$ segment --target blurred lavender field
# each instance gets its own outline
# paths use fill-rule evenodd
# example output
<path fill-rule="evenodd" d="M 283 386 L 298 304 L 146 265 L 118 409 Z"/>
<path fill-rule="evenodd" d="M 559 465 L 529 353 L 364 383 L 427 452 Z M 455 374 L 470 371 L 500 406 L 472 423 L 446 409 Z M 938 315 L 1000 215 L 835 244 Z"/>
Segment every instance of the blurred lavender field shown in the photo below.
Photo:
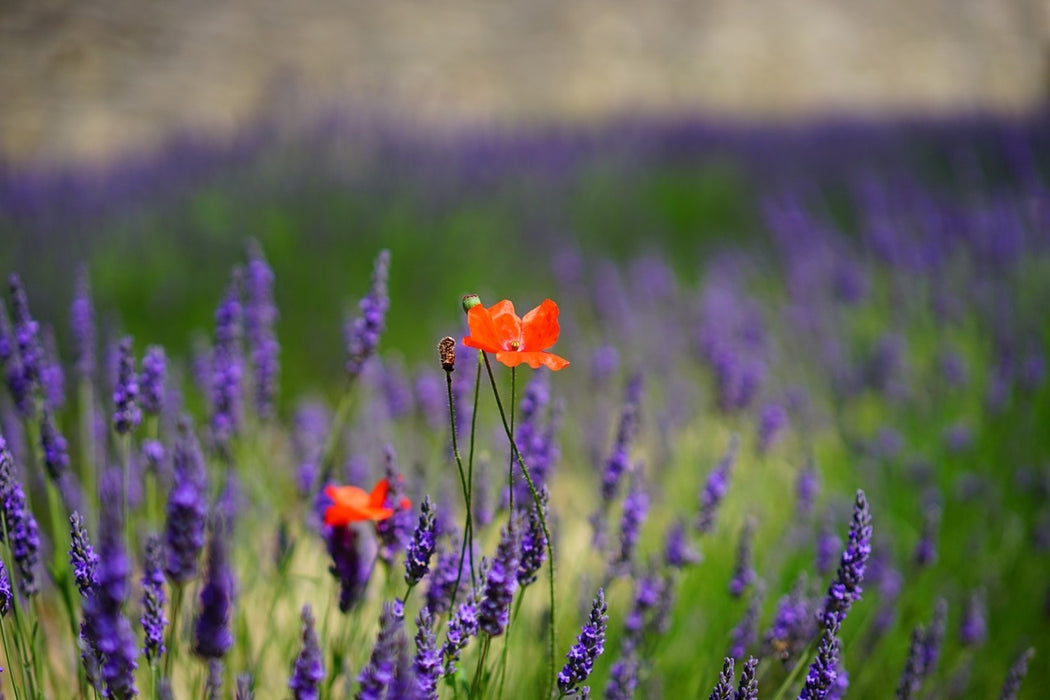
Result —
<path fill-rule="evenodd" d="M 91 665 L 80 658 L 76 638 L 100 634 L 105 693 L 159 695 L 170 681 L 177 697 L 230 696 L 242 673 L 263 697 L 345 696 L 394 697 L 542 696 L 586 620 L 570 676 L 606 697 L 707 696 L 732 669 L 756 679 L 758 697 L 984 697 L 1010 693 L 1009 669 L 1035 647 L 1019 697 L 1037 697 L 1050 680 L 1042 646 L 1050 631 L 1050 455 L 1046 299 L 1050 298 L 1050 146 L 1045 113 L 1028 117 L 731 127 L 695 120 L 625 121 L 594 128 L 444 134 L 337 119 L 291 136 L 261 126 L 231 146 L 181 139 L 157 155 L 89 171 L 0 174 L 0 261 L 21 280 L 5 299 L 3 433 L 10 455 L 0 490 L 30 494 L 21 511 L 3 497 L 8 533 L 31 511 L 39 522 L 39 553 L 27 558 L 14 535 L 3 549 L 22 641 L 8 651 L 3 687 L 26 697 L 58 697 L 74 685 L 91 698 Z M 466 335 L 459 297 L 473 291 L 488 305 L 509 297 L 521 313 L 551 297 L 561 308 L 557 353 L 573 363 L 562 371 L 495 368 L 502 406 L 516 406 L 515 439 L 537 485 L 548 491 L 556 612 L 550 612 L 546 565 L 520 576 L 521 561 L 537 561 L 537 511 L 523 482 L 506 483 L 510 447 L 484 375 L 473 425 L 476 354 L 460 345 L 451 389 L 462 456 L 474 466 L 471 508 L 478 566 L 457 564 L 466 512 L 450 438 L 445 376 L 434 349 L 440 337 Z M 385 475 L 391 516 L 345 529 L 321 522 L 326 483 L 371 487 Z M 511 604 L 510 632 L 493 623 L 469 635 L 447 594 L 459 568 L 464 593 L 475 578 L 480 614 Z M 101 556 L 98 578 L 81 597 L 66 518 L 76 509 Z M 463 643 L 456 670 L 431 648 Z M 493 571 L 520 571 L 510 591 L 494 589 Z M 151 550 L 166 564 L 144 561 L 149 532 L 165 535 Z M 556 619 L 555 669 L 549 664 L 548 615 Z M 98 503 L 123 502 L 124 522 Z M 428 535 L 424 496 L 437 512 Z M 149 645 L 158 625 L 167 649 Z"/>

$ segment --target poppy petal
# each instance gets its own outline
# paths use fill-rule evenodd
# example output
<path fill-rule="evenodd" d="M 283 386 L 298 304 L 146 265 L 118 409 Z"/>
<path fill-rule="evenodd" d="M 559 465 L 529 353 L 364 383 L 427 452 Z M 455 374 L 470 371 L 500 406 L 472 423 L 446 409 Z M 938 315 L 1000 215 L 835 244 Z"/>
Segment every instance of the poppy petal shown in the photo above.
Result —
<path fill-rule="evenodd" d="M 376 485 L 368 496 L 366 502 L 366 507 L 377 508 L 383 508 L 389 487 L 388 479 L 384 478 L 378 481 Z"/>
<path fill-rule="evenodd" d="M 558 338 L 560 331 L 560 326 L 558 321 L 559 309 L 556 303 L 550 299 L 545 299 L 543 303 L 525 314 L 522 320 L 523 335 L 522 350 L 527 351 L 542 351 L 554 345 Z"/>
<path fill-rule="evenodd" d="M 551 353 L 543 352 L 499 352 L 496 355 L 496 360 L 509 367 L 515 367 L 523 363 L 534 369 L 545 366 L 554 371 L 559 370 L 571 364 L 567 360 Z"/>

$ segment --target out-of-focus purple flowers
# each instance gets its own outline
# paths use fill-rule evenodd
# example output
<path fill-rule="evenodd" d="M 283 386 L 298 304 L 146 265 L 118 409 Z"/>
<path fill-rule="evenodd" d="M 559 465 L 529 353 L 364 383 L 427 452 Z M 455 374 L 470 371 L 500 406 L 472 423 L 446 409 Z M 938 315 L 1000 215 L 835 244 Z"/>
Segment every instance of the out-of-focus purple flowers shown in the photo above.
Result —
<path fill-rule="evenodd" d="M 352 524 L 348 526 L 324 526 L 323 535 L 332 562 L 329 568 L 330 573 L 336 578 L 340 585 L 339 608 L 343 613 L 349 612 L 359 601 L 370 576 L 376 549 L 375 541 L 364 528 Z"/>
<path fill-rule="evenodd" d="M 520 549 L 517 532 L 513 525 L 509 525 L 502 530 L 501 537 L 495 556 L 491 561 L 478 610 L 478 622 L 480 630 L 491 636 L 501 635 L 507 626 L 511 601 L 517 588 L 517 573 L 520 557 Z"/>
<path fill-rule="evenodd" d="M 128 596 L 131 563 L 122 539 L 123 529 L 121 508 L 102 508 L 99 540 L 98 563 L 96 570 L 96 585 L 89 590 L 83 604 L 84 616 L 81 632 L 84 647 L 82 655 L 89 677 L 95 676 L 101 661 L 101 681 L 105 685 L 105 697 L 126 700 L 137 695 L 135 680 L 139 650 L 136 638 L 129 621 L 122 612 Z M 120 498 L 120 476 L 113 469 L 102 475 L 101 491 L 104 502 L 114 502 Z"/>
<path fill-rule="evenodd" d="M 681 569 L 699 562 L 701 558 L 699 553 L 689 540 L 687 527 L 683 519 L 678 519 L 670 526 L 665 541 L 664 560 L 667 565 L 676 569 Z"/>
<path fill-rule="evenodd" d="M 221 660 L 233 644 L 233 637 L 230 625 L 234 592 L 234 579 L 228 560 L 227 526 L 221 517 L 216 516 L 211 519 L 211 531 L 209 539 L 207 570 L 200 596 L 198 612 L 194 622 L 193 637 L 193 652 L 198 656 L 209 661 Z"/>
<path fill-rule="evenodd" d="M 133 352 L 131 337 L 125 337 L 120 343 L 118 349 L 118 365 L 116 382 L 112 397 L 114 406 L 113 425 L 117 433 L 125 434 L 136 428 L 141 423 L 142 413 L 139 404 L 139 386 L 135 371 L 135 358 Z"/>
<path fill-rule="evenodd" d="M 480 632 L 477 602 L 472 598 L 459 604 L 447 627 L 446 640 L 442 647 L 441 654 L 443 665 L 443 675 L 450 675 L 456 672 L 456 665 L 462 651 L 473 637 Z"/>
<path fill-rule="evenodd" d="M 746 522 L 741 532 L 736 554 L 733 575 L 729 584 L 729 594 L 735 598 L 741 596 L 746 589 L 755 579 L 755 572 L 753 566 L 752 539 L 755 525 L 753 520 L 749 518 Z"/>
<path fill-rule="evenodd" d="M 543 529 L 540 514 L 546 519 L 549 496 L 546 487 L 541 487 L 539 494 L 540 498 L 539 511 L 534 503 L 528 511 L 527 520 L 522 533 L 520 557 L 516 577 L 519 586 L 524 587 L 529 585 L 535 581 L 539 570 L 545 561 L 547 552 L 546 548 L 547 542 Z"/>
<path fill-rule="evenodd" d="M 277 388 L 280 347 L 273 328 L 278 316 L 273 295 L 274 275 L 264 256 L 260 245 L 255 240 L 249 243 L 245 290 L 244 325 L 250 361 L 254 403 L 257 414 L 265 419 L 272 415 Z"/>
<path fill-rule="evenodd" d="M 173 456 L 174 481 L 167 504 L 165 532 L 166 557 L 165 572 L 172 583 L 181 584 L 195 577 L 198 569 L 198 558 L 205 543 L 205 520 L 207 512 L 207 476 L 200 447 L 189 420 L 185 418 L 180 421 Z"/>
<path fill-rule="evenodd" d="M 67 441 L 61 433 L 49 408 L 45 406 L 41 418 L 41 427 L 40 438 L 44 461 L 44 465 L 48 474 L 52 481 L 59 482 L 69 467 L 69 458 Z"/>
<path fill-rule="evenodd" d="M 700 506 L 695 528 L 701 534 L 709 532 L 713 528 L 718 508 L 728 491 L 729 481 L 739 446 L 739 438 L 735 433 L 731 438 L 726 452 L 708 477 L 700 495 Z"/>
<path fill-rule="evenodd" d="M 787 411 L 780 404 L 767 404 L 760 413 L 758 430 L 759 436 L 758 443 L 759 451 L 763 453 L 767 452 L 777 440 L 788 423 Z"/>
<path fill-rule="evenodd" d="M 166 652 L 163 636 L 165 628 L 168 622 L 164 610 L 167 598 L 165 593 L 163 568 L 164 560 L 163 543 L 159 537 L 152 535 L 147 539 L 142 579 L 143 598 L 141 622 L 145 636 L 144 653 L 148 661 L 153 662 Z"/>
<path fill-rule="evenodd" d="M 211 429 L 213 443 L 220 454 L 228 454 L 230 443 L 240 429 L 242 417 L 243 378 L 242 337 L 243 311 L 241 298 L 242 290 L 242 271 L 235 267 L 225 296 L 215 312 L 215 342 L 211 356 L 210 390 L 211 402 Z"/>
<path fill-rule="evenodd" d="M 141 371 L 138 382 L 141 393 L 141 406 L 144 413 L 151 416 L 159 416 L 164 407 L 165 391 L 165 385 L 167 373 L 167 359 L 164 349 L 157 345 L 151 345 L 146 350 L 141 363 Z"/>
<path fill-rule="evenodd" d="M 644 480 L 641 474 L 641 466 L 638 465 L 632 478 L 630 491 L 624 501 L 620 527 L 620 549 L 613 562 L 614 568 L 626 567 L 633 561 L 634 551 L 640 536 L 641 528 L 648 513 L 649 499 L 644 487 Z"/>
<path fill-rule="evenodd" d="M 389 306 L 388 285 L 390 254 L 389 250 L 381 250 L 374 263 L 370 290 L 361 300 L 359 304 L 360 315 L 347 324 L 344 331 L 347 353 L 346 369 L 349 377 L 355 378 L 360 375 L 365 363 L 375 352 L 381 335 L 385 327 L 385 316 Z"/>
<path fill-rule="evenodd" d="M 307 605 L 302 608 L 301 618 L 303 625 L 300 652 L 294 664 L 288 686 L 292 692 L 294 700 L 317 700 L 320 693 L 320 686 L 325 674 L 323 662 L 323 656 L 315 629 L 314 620 L 311 607 Z"/>
<path fill-rule="evenodd" d="M 1000 693 L 1000 700 L 1015 700 L 1025 677 L 1027 673 L 1029 663 L 1035 654 L 1035 649 L 1030 647 L 1023 652 L 1009 671 Z"/>
<path fill-rule="evenodd" d="M 384 603 L 380 618 L 378 636 L 368 664 L 362 669 L 358 678 L 360 685 L 356 700 L 381 700 L 385 697 L 388 688 L 394 679 L 399 648 L 403 643 L 403 607 L 400 601 Z"/>
<path fill-rule="evenodd" d="M 966 607 L 959 631 L 959 641 L 966 646 L 978 646 L 984 643 L 987 636 L 986 606 L 984 590 L 979 590 L 972 593 L 968 598 Z"/>
<path fill-rule="evenodd" d="M 601 484 L 602 503 L 606 508 L 615 499 L 621 478 L 628 470 L 630 466 L 629 451 L 638 429 L 639 419 L 639 405 L 642 388 L 642 379 L 640 374 L 634 374 L 627 384 L 618 430 L 612 452 L 606 462 Z"/>
<path fill-rule="evenodd" d="M 74 512 L 69 517 L 70 526 L 71 544 L 69 553 L 74 575 L 74 581 L 81 595 L 87 595 L 96 582 L 96 570 L 100 560 L 90 543 L 83 519 L 79 512 Z"/>
<path fill-rule="evenodd" d="M 71 326 L 75 349 L 75 367 L 78 378 L 83 381 L 89 381 L 93 378 L 96 368 L 96 351 L 97 339 L 95 321 L 95 312 L 92 300 L 87 265 L 81 265 L 77 270 L 75 286 L 75 294 L 70 311 Z"/>

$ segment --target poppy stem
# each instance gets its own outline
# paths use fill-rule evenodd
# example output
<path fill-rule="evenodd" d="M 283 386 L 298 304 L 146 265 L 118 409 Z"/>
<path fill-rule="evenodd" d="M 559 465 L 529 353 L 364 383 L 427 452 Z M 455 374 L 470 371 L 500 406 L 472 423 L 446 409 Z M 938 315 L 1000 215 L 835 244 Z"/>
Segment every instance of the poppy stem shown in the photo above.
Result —
<path fill-rule="evenodd" d="M 527 483 L 536 508 L 540 524 L 544 534 L 548 561 L 550 606 L 549 611 L 549 677 L 546 697 L 550 696 L 554 688 L 556 668 L 555 661 L 556 638 L 555 611 L 555 567 L 550 534 L 539 494 L 516 444 L 501 401 L 489 358 L 487 352 L 481 351 L 497 405 L 501 420 L 512 449 L 512 455 L 516 457 L 518 464 Z"/>
<path fill-rule="evenodd" d="M 513 443 L 515 427 L 516 391 L 516 367 L 511 367 L 511 374 L 510 418 L 509 424 L 510 428 L 510 438 Z M 514 486 L 513 482 L 514 462 L 514 450 L 512 449 L 509 459 L 508 470 L 508 504 L 509 518 L 513 518 L 514 510 Z"/>
<path fill-rule="evenodd" d="M 466 514 L 465 518 L 464 533 L 456 579 L 449 607 L 454 609 L 462 574 L 463 565 L 469 550 L 469 557 L 472 591 L 477 589 L 474 560 L 472 506 L 472 483 L 477 410 L 480 389 L 481 367 L 481 359 L 479 355 L 476 373 L 468 460 L 467 477 L 463 480 L 463 468 L 456 441 L 455 416 L 453 406 L 453 398 L 451 378 L 451 372 L 446 372 L 447 380 L 451 426 L 453 438 L 453 447 L 459 469 L 464 494 Z"/>

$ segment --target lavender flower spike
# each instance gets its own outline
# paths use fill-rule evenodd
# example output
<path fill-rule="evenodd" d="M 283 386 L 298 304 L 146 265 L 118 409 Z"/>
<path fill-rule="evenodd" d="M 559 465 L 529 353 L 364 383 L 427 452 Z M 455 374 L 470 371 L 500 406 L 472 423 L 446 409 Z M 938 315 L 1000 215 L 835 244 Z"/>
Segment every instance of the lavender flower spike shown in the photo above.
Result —
<path fill-rule="evenodd" d="M 758 682 L 756 676 L 756 672 L 758 661 L 754 656 L 748 658 L 742 671 L 737 691 L 734 696 L 734 700 L 758 700 Z"/>
<path fill-rule="evenodd" d="M 559 674 L 557 679 L 559 690 L 566 695 L 575 691 L 589 676 L 595 660 L 604 652 L 605 633 L 608 621 L 607 608 L 603 591 L 600 587 L 593 602 L 588 622 L 583 627 L 575 643 L 567 654 L 567 662 Z"/>
<path fill-rule="evenodd" d="M 86 596 L 94 586 L 96 582 L 96 572 L 99 562 L 99 558 L 89 541 L 82 516 L 77 512 L 73 512 L 69 519 L 71 531 L 71 545 L 69 553 L 74 575 L 74 580 L 82 596 Z"/>
<path fill-rule="evenodd" d="M 41 422 L 40 442 L 44 458 L 44 464 L 49 477 L 57 484 L 68 468 L 70 464 L 67 441 L 61 433 L 50 410 L 45 406 L 42 413 Z"/>
<path fill-rule="evenodd" d="M 164 586 L 163 562 L 164 556 L 162 539 L 155 535 L 150 535 L 146 543 L 146 553 L 142 580 L 143 598 L 141 623 L 145 634 L 144 653 L 148 661 L 152 662 L 158 659 L 165 651 L 163 636 L 168 621 L 164 612 L 166 597 Z"/>
<path fill-rule="evenodd" d="M 858 489 L 856 497 L 847 545 L 842 555 L 836 579 L 829 587 L 821 615 L 824 628 L 839 627 L 853 602 L 859 599 L 862 591 L 861 584 L 863 580 L 867 561 L 871 553 L 871 539 L 872 533 L 871 518 L 864 492 Z"/>
<path fill-rule="evenodd" d="M 194 626 L 193 650 L 196 655 L 210 661 L 221 660 L 233 644 L 230 622 L 233 591 L 233 575 L 229 568 L 227 558 L 227 544 L 225 540 L 225 524 L 216 516 L 212 521 L 211 533 L 208 551 L 208 569 L 204 584 L 200 594 L 200 607 Z"/>
<path fill-rule="evenodd" d="M 10 580 L 6 568 L 0 559 L 0 617 L 6 616 L 10 610 L 13 599 L 13 592 Z"/>
<path fill-rule="evenodd" d="M 754 526 L 754 522 L 750 517 L 746 522 L 742 531 L 738 545 L 733 575 L 729 585 L 729 591 L 731 596 L 738 598 L 755 579 L 755 572 L 753 566 L 752 542 Z"/>
<path fill-rule="evenodd" d="M 242 320 L 241 291 L 241 270 L 235 267 L 225 296 L 215 313 L 215 344 L 212 355 L 211 378 L 211 423 L 212 437 L 217 449 L 223 454 L 228 450 L 230 442 L 239 431 L 241 422 L 242 382 L 241 330 Z"/>
<path fill-rule="evenodd" d="M 361 686 L 356 698 L 360 700 L 382 700 L 394 677 L 400 639 L 403 632 L 403 607 L 399 601 L 384 603 L 380 618 L 380 625 L 376 644 L 368 663 L 362 670 L 358 678 Z"/>
<path fill-rule="evenodd" d="M 21 362 L 22 376 L 25 387 L 39 387 L 43 351 L 39 336 L 39 325 L 32 317 L 28 304 L 28 298 L 18 275 L 13 273 L 9 278 L 15 341 Z"/>
<path fill-rule="evenodd" d="M 728 656 L 724 658 L 723 668 L 719 676 L 719 680 L 708 699 L 710 700 L 733 700 L 734 659 Z"/>
<path fill-rule="evenodd" d="M 825 627 L 818 648 L 816 657 L 811 665 L 803 688 L 799 696 L 799 700 L 824 700 L 836 684 L 839 649 L 840 644 L 837 638 L 838 628 L 837 619 L 833 619 L 831 626 Z"/>
<path fill-rule="evenodd" d="M 316 700 L 319 696 L 320 686 L 325 674 L 323 663 L 323 657 L 314 626 L 314 619 L 311 607 L 307 605 L 302 608 L 301 618 L 303 623 L 302 644 L 301 651 L 294 664 L 292 674 L 288 685 L 292 692 L 294 700 Z"/>
<path fill-rule="evenodd" d="M 421 511 L 419 521 L 407 550 L 405 561 L 405 581 L 410 586 L 415 586 L 429 571 L 429 564 L 435 548 L 435 515 L 429 496 L 426 496 L 421 505 Z"/>
<path fill-rule="evenodd" d="M 473 637 L 477 635 L 479 630 L 477 606 L 475 600 L 471 599 L 460 604 L 448 625 L 445 642 L 442 647 L 441 655 L 444 666 L 443 675 L 450 675 L 456 672 L 456 664 L 462 651 Z"/>
<path fill-rule="evenodd" d="M 537 580 L 537 573 L 546 560 L 546 537 L 543 531 L 540 513 L 546 518 L 549 495 L 546 487 L 541 487 L 538 494 L 540 502 L 538 511 L 536 503 L 529 509 L 527 523 L 521 539 L 521 553 L 516 577 L 519 586 L 524 587 L 529 585 Z"/>
<path fill-rule="evenodd" d="M 520 553 L 515 530 L 512 523 L 502 530 L 501 539 L 487 577 L 478 613 L 478 621 L 480 630 L 492 636 L 501 635 L 505 630 L 508 620 L 510 604 L 517 587 L 516 573 L 518 568 Z"/>
<path fill-rule="evenodd" d="M 147 348 L 142 360 L 142 368 L 139 380 L 142 409 L 147 415 L 155 416 L 160 414 L 164 403 L 165 384 L 167 363 L 164 349 L 160 346 L 152 345 Z"/>
<path fill-rule="evenodd" d="M 614 565 L 628 565 L 632 560 L 635 548 L 639 538 L 641 527 L 648 513 L 649 500 L 644 488 L 641 467 L 637 466 L 633 477 L 630 491 L 624 501 L 621 520 L 620 549 Z"/>
<path fill-rule="evenodd" d="M 36 520 L 27 506 L 26 497 L 21 485 L 15 478 L 13 461 L 4 439 L 0 435 L 0 512 L 5 530 L 0 530 L 0 540 L 6 530 L 14 561 L 19 573 L 18 587 L 21 593 L 28 598 L 39 592 L 39 583 L 36 577 L 36 572 L 41 544 Z"/>
<path fill-rule="evenodd" d="M 139 694 L 135 685 L 135 674 L 139 649 L 131 624 L 122 612 L 127 600 L 131 564 L 122 539 L 123 527 L 120 508 L 103 508 L 99 530 L 99 563 L 96 571 L 97 583 L 90 591 L 84 602 L 84 618 L 81 630 L 83 645 L 82 657 L 91 677 L 101 661 L 101 680 L 105 683 L 105 697 L 126 700 Z M 116 470 L 110 470 L 102 475 L 101 489 L 103 502 L 113 502 L 119 498 L 121 478 Z"/>
<path fill-rule="evenodd" d="M 250 241 L 248 250 L 249 258 L 246 277 L 246 301 L 244 309 L 245 332 L 250 360 L 254 402 L 257 414 L 265 419 L 272 414 L 279 370 L 278 357 L 280 349 L 273 328 L 278 316 L 273 297 L 274 275 L 264 256 L 260 245 L 255 241 Z"/>
<path fill-rule="evenodd" d="M 638 430 L 639 416 L 639 404 L 642 386 L 641 374 L 634 374 L 628 382 L 615 443 L 611 454 L 606 463 L 602 478 L 601 491 L 603 507 L 607 508 L 614 499 L 622 476 L 630 466 L 628 452 Z"/>
<path fill-rule="evenodd" d="M 1009 672 L 1000 693 L 1000 700 L 1015 700 L 1027 671 L 1028 665 L 1035 654 L 1034 648 L 1030 647 L 1024 651 L 1009 671 Z"/>
<path fill-rule="evenodd" d="M 114 429 L 120 434 L 126 434 L 138 426 L 141 421 L 142 415 L 138 404 L 139 386 L 135 373 L 135 360 L 132 347 L 132 340 L 129 335 L 120 342 L 118 350 L 119 354 L 117 379 L 113 394 L 114 413 L 113 418 Z"/>
<path fill-rule="evenodd" d="M 345 337 L 348 357 L 346 367 L 349 376 L 354 379 L 360 374 L 366 361 L 374 354 L 385 325 L 385 317 L 389 304 L 387 291 L 390 260 L 390 251 L 382 250 L 377 257 L 374 264 L 370 290 L 359 304 L 360 315 L 345 327 Z"/>
<path fill-rule="evenodd" d="M 417 632 L 415 636 L 416 652 L 413 661 L 413 668 L 416 685 L 416 697 L 420 700 L 438 700 L 437 686 L 442 670 L 442 653 L 437 649 L 432 616 L 428 607 L 423 605 L 417 618 Z"/>
<path fill-rule="evenodd" d="M 75 286 L 75 297 L 70 309 L 71 325 L 76 351 L 76 373 L 83 380 L 90 380 L 94 374 L 96 365 L 96 341 L 95 313 L 91 298 L 91 294 L 86 265 L 81 265 L 77 271 Z"/>
<path fill-rule="evenodd" d="M 205 542 L 205 532 L 207 477 L 204 466 L 204 458 L 188 418 L 182 418 L 179 424 L 173 455 L 174 482 L 169 497 L 166 514 L 165 539 L 167 558 L 165 572 L 172 583 L 181 584 L 195 577 L 198 569 L 198 559 Z"/>
<path fill-rule="evenodd" d="M 700 497 L 700 505 L 699 514 L 695 526 L 697 531 L 702 534 L 710 531 L 713 527 L 717 510 L 728 489 L 729 479 L 739 446 L 739 435 L 733 434 L 726 452 L 708 478 Z"/>

